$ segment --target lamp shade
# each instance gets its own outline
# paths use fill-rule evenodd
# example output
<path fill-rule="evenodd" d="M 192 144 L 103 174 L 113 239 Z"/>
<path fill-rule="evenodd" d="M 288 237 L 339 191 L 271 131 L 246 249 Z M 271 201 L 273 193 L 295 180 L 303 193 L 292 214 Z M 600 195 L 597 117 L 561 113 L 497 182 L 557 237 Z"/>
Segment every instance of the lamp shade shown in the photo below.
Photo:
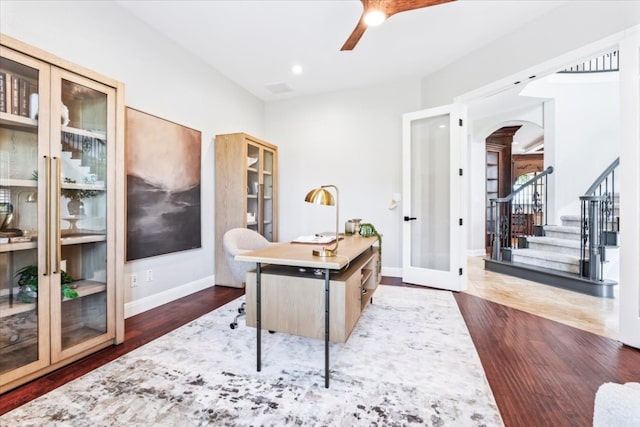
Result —
<path fill-rule="evenodd" d="M 335 201 L 334 197 L 331 192 L 324 188 L 317 188 L 312 190 L 307 194 L 305 198 L 305 202 L 310 203 L 322 205 L 331 206 L 335 205 Z"/>

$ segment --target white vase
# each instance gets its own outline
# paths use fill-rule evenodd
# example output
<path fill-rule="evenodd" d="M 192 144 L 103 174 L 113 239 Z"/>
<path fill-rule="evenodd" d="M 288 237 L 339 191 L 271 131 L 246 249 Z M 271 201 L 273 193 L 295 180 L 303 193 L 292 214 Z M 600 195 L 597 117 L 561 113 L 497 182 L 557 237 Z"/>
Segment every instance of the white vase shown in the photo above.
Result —
<path fill-rule="evenodd" d="M 34 120 L 38 118 L 39 101 L 39 97 L 38 93 L 32 93 L 29 98 L 29 117 Z"/>

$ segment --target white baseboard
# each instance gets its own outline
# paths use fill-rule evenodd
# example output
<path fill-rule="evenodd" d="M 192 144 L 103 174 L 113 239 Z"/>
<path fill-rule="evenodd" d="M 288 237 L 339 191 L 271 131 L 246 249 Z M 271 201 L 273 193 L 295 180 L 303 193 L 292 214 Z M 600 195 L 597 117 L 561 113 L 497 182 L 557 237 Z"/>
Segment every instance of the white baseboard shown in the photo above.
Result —
<path fill-rule="evenodd" d="M 205 289 L 215 285 L 215 280 L 214 276 L 210 276 L 187 283 L 177 287 L 140 299 L 125 304 L 124 317 L 127 318 L 136 315 L 191 294 Z"/>
<path fill-rule="evenodd" d="M 467 255 L 473 257 L 485 256 L 486 254 L 486 250 L 484 249 L 470 249 L 467 251 Z"/>
<path fill-rule="evenodd" d="M 382 267 L 381 275 L 383 276 L 392 277 L 402 277 L 402 268 L 401 268 Z"/>

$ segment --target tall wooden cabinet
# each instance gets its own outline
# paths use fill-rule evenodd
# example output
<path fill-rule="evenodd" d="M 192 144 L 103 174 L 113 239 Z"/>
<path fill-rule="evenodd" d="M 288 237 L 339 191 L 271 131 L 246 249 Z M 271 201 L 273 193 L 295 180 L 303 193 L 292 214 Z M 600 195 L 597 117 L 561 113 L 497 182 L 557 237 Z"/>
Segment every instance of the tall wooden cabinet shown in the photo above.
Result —
<path fill-rule="evenodd" d="M 270 241 L 277 241 L 278 195 L 277 166 L 277 146 L 244 133 L 216 135 L 215 148 L 215 229 L 216 247 L 215 278 L 216 284 L 227 286 L 242 287 L 242 284 L 234 280 L 224 255 L 223 240 L 224 233 L 233 228 L 245 227 L 257 231 Z"/>
<path fill-rule="evenodd" d="M 116 239 L 116 166 L 117 146 L 122 146 L 124 106 L 122 84 L 67 62 L 6 36 L 0 35 L 0 166 L 0 393 L 106 346 L 122 341 L 124 337 L 123 299 L 117 259 L 122 260 L 121 241 Z"/>

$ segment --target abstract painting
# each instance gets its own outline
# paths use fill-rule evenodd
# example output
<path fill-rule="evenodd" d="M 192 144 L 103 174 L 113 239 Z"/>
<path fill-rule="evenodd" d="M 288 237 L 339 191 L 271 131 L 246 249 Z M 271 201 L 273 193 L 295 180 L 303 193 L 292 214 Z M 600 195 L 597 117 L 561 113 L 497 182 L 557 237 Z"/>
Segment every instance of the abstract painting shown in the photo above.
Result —
<path fill-rule="evenodd" d="M 127 191 L 126 260 L 128 261 L 197 248 L 201 246 L 201 132 L 127 107 L 126 112 L 126 159 Z"/>

